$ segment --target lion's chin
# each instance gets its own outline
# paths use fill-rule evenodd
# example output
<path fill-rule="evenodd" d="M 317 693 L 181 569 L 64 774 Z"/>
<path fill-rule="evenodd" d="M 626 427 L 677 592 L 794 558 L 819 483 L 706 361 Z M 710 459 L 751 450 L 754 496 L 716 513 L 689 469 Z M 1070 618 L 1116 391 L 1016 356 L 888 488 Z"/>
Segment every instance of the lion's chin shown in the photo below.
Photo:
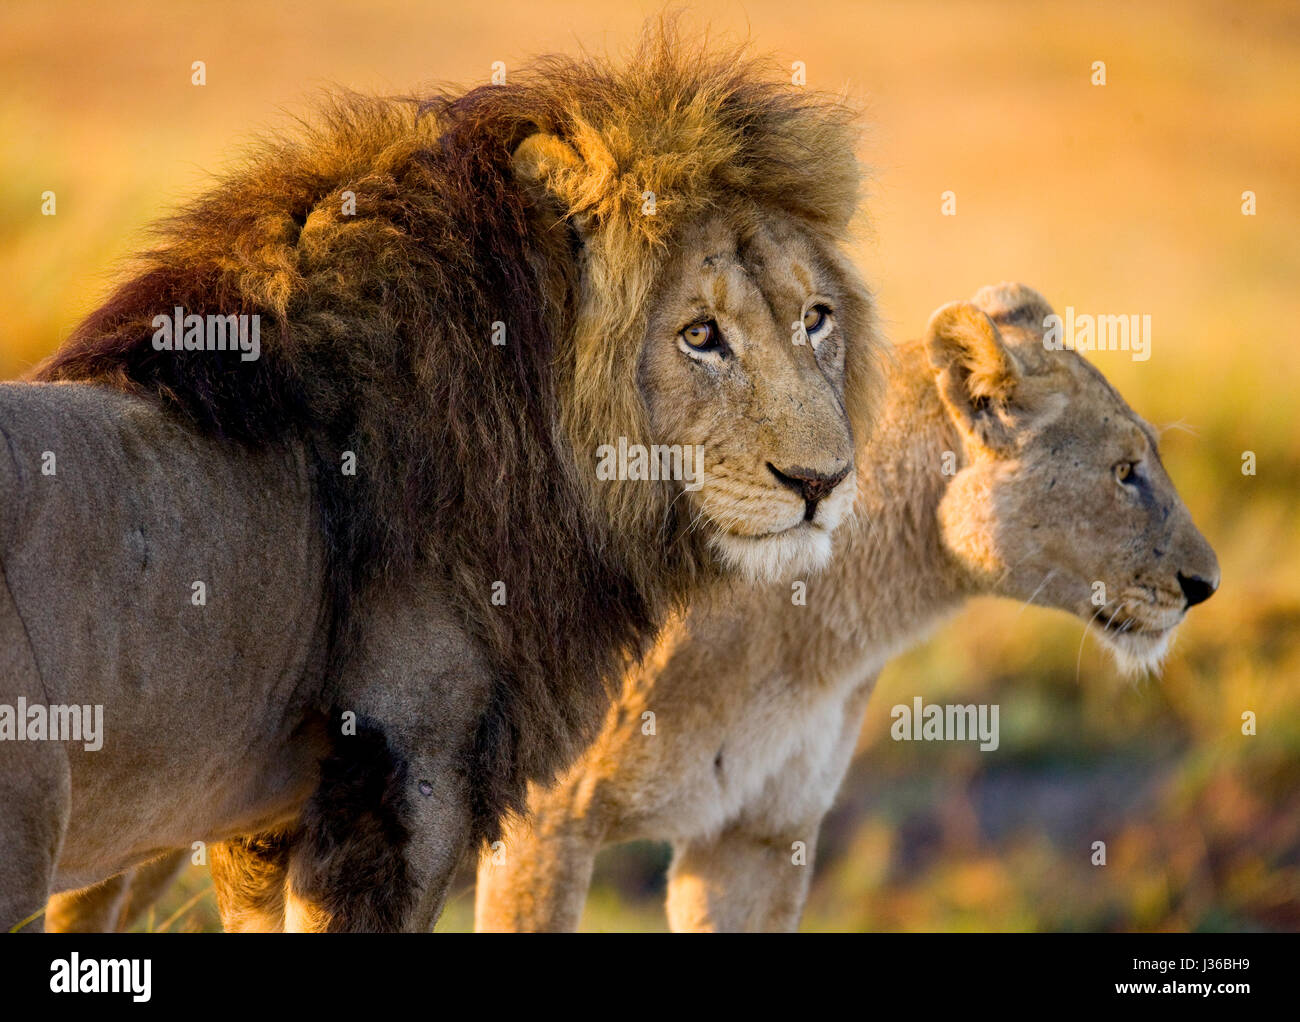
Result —
<path fill-rule="evenodd" d="M 778 581 L 799 573 L 818 571 L 828 563 L 832 552 L 832 532 L 819 525 L 802 523 L 782 532 L 754 537 L 718 531 L 708 540 L 712 549 L 726 569 L 752 582 Z"/>
<path fill-rule="evenodd" d="M 1113 657 L 1119 669 L 1125 676 L 1133 677 L 1145 674 L 1159 674 L 1170 648 L 1177 626 L 1159 630 L 1115 632 L 1100 628 L 1095 629 L 1102 639 L 1103 644 Z"/>

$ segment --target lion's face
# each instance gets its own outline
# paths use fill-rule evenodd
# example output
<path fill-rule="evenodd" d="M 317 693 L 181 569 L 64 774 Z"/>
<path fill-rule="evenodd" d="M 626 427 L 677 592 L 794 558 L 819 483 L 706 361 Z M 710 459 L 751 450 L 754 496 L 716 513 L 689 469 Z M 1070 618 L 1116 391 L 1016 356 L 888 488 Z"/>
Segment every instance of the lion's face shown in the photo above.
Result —
<path fill-rule="evenodd" d="M 763 216 L 734 227 L 736 218 L 712 220 L 691 228 L 662 273 L 638 367 L 639 381 L 657 443 L 693 449 L 702 470 L 682 491 L 695 527 L 707 530 L 709 546 L 725 565 L 755 579 L 821 567 L 831 552 L 831 533 L 851 511 L 855 495 L 854 436 L 845 407 L 846 351 L 869 328 L 851 274 L 830 247 L 786 220 Z"/>
<path fill-rule="evenodd" d="M 994 578 L 993 589 L 1003 595 L 1070 611 L 1089 623 L 1127 671 L 1157 668 L 1186 610 L 1213 594 L 1221 578 L 1215 554 L 1196 527 L 1160 460 L 1156 433 L 1083 358 L 1071 351 L 1046 351 L 1042 343 L 1044 317 L 1052 311 L 1041 297 L 1023 287 L 1005 285 L 980 291 L 974 302 L 945 307 L 933 320 L 929 348 L 940 374 L 940 391 L 967 439 L 969 463 L 955 478 L 944 500 L 945 539 L 959 558 Z"/>

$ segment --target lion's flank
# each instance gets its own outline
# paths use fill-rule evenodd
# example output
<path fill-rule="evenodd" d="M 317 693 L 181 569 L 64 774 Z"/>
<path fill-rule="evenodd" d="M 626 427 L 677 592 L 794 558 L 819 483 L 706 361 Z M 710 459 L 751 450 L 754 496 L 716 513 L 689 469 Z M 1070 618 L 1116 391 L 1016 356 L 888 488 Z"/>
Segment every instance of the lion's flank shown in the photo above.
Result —
<path fill-rule="evenodd" d="M 339 95 L 296 137 L 269 140 L 207 194 L 161 226 L 141 266 L 39 371 L 43 380 L 93 380 L 150 394 L 213 436 L 249 446 L 302 441 L 312 455 L 339 625 L 335 661 L 346 663 L 350 613 L 362 613 L 366 588 L 427 566 L 437 572 L 492 656 L 500 679 L 468 770 L 480 787 L 478 834 L 491 835 L 501 810 L 521 806 L 525 781 L 549 778 L 593 732 L 607 703 L 607 682 L 651 639 L 666 609 L 699 571 L 700 551 L 668 489 L 645 485 L 601 492 L 585 477 L 592 450 L 608 436 L 646 436 L 635 363 L 659 265 L 679 226 L 736 201 L 793 215 L 828 237 L 842 237 L 855 206 L 859 175 L 843 108 L 768 77 L 751 58 L 684 45 L 661 26 L 623 68 L 597 58 L 549 57 L 510 75 L 509 83 L 416 99 Z M 152 320 L 179 307 L 193 314 L 259 314 L 261 358 L 242 362 L 238 352 L 154 350 Z M 566 164 L 544 159 L 555 145 L 576 156 Z M 497 581 L 505 582 L 506 606 L 491 603 Z M 655 215 L 641 212 L 646 190 L 656 194 Z M 345 452 L 355 453 L 356 475 L 341 472 Z M 505 344 L 493 345 L 494 324 L 504 324 Z"/>

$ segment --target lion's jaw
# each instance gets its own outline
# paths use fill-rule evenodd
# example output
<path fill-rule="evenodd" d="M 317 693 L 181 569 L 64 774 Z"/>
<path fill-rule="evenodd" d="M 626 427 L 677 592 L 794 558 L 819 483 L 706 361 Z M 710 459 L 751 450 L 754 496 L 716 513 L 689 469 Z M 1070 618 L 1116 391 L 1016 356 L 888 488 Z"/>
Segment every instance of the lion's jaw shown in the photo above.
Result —
<path fill-rule="evenodd" d="M 1165 628 L 1117 631 L 1107 628 L 1099 628 L 1097 632 L 1122 673 L 1128 676 L 1159 673 L 1170 648 L 1178 625 L 1174 624 Z"/>
<path fill-rule="evenodd" d="M 747 535 L 718 528 L 708 537 L 708 544 L 724 568 L 750 581 L 760 583 L 781 580 L 799 573 L 815 573 L 828 565 L 833 549 L 832 537 L 837 528 L 852 517 L 856 490 L 856 471 L 851 472 L 831 495 L 821 502 L 812 522 L 799 517 L 785 527 L 759 535 Z"/>

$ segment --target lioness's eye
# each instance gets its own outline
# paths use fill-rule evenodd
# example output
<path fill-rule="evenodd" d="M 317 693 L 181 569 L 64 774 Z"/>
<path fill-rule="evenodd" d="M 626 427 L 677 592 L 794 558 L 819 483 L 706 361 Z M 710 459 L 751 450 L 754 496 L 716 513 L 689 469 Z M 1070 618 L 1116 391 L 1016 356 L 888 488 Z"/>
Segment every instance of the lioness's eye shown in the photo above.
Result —
<path fill-rule="evenodd" d="M 693 351 L 700 352 L 716 351 L 721 349 L 721 338 L 719 329 L 715 321 L 710 320 L 689 325 L 679 333 L 679 337 L 685 346 Z"/>
<path fill-rule="evenodd" d="M 1114 470 L 1115 477 L 1118 482 L 1131 484 L 1133 481 L 1133 474 L 1136 467 L 1136 463 L 1131 461 L 1121 461 L 1115 465 Z"/>

